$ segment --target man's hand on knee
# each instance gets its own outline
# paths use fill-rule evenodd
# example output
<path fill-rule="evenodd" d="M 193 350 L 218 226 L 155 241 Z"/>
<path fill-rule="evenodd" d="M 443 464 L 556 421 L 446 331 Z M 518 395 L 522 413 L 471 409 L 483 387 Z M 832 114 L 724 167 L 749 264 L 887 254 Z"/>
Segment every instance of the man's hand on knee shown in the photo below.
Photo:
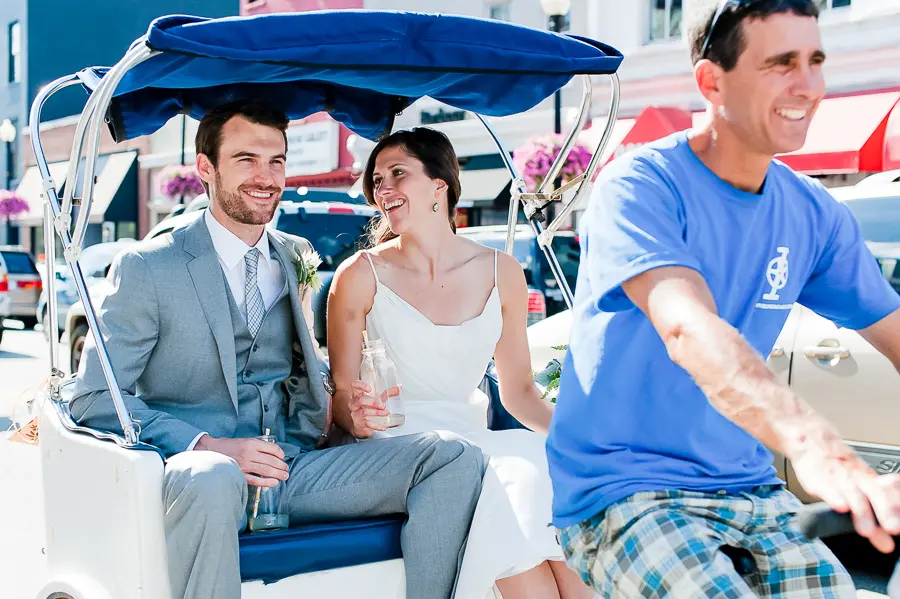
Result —
<path fill-rule="evenodd" d="M 276 487 L 279 481 L 284 481 L 288 479 L 288 466 L 284 460 L 284 452 L 278 445 L 253 438 L 216 438 L 205 434 L 195 445 L 194 450 L 204 450 L 218 452 L 234 459 L 246 476 L 248 484 L 261 487 Z"/>

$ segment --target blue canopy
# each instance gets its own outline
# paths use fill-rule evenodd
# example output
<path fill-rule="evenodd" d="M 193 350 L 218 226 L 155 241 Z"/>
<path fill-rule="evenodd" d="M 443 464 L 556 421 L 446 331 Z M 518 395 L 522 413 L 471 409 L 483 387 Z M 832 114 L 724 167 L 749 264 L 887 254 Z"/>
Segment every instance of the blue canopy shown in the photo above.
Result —
<path fill-rule="evenodd" d="M 447 15 L 378 11 L 340 10 L 214 19 L 175 15 L 156 19 L 146 35 L 135 42 L 163 52 L 130 70 L 117 88 L 108 117 L 114 140 L 121 141 L 154 132 L 174 116 L 183 112 L 199 120 L 207 110 L 225 101 L 261 96 L 295 120 L 323 110 L 359 135 L 374 140 L 391 131 L 394 116 L 420 97 L 428 96 L 454 107 L 490 116 L 505 116 L 529 110 L 563 86 L 576 74 L 613 74 L 622 62 L 622 55 L 610 46 L 581 37 L 557 34 L 499 21 Z M 82 74 L 85 87 L 92 92 L 108 69 L 92 69 Z"/>

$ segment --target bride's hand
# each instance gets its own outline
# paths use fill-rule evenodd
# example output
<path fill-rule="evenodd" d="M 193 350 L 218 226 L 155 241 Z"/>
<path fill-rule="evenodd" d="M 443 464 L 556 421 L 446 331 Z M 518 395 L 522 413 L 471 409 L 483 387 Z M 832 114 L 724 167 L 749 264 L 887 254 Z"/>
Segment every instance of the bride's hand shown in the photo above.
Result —
<path fill-rule="evenodd" d="M 370 417 L 386 417 L 390 415 L 384 404 L 371 396 L 372 389 L 360 380 L 351 384 L 350 412 L 354 428 L 351 432 L 355 438 L 367 438 L 372 436 L 375 431 L 384 431 L 388 427 L 368 421 Z M 392 397 L 397 393 L 391 393 Z"/>

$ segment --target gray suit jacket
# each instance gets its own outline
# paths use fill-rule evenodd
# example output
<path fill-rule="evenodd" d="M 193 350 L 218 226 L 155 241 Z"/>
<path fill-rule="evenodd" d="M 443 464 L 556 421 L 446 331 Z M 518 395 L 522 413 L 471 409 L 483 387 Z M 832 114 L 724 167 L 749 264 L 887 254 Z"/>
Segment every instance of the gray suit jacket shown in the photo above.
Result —
<path fill-rule="evenodd" d="M 237 376 L 234 338 L 225 279 L 203 217 L 188 226 L 126 251 L 118 257 L 107 279 L 114 287 L 98 311 L 100 326 L 127 409 L 140 427 L 140 440 L 160 448 L 167 457 L 185 450 L 196 436 L 204 431 L 215 437 L 232 437 L 238 422 Z M 287 403 L 284 431 L 274 431 L 289 459 L 316 446 L 325 427 L 329 408 L 321 374 L 322 366 L 302 312 L 294 256 L 311 245 L 306 240 L 276 231 L 267 232 L 287 278 L 295 326 L 292 376 L 284 385 Z M 78 423 L 94 428 L 122 433 L 93 341 L 88 335 L 70 411 Z"/>

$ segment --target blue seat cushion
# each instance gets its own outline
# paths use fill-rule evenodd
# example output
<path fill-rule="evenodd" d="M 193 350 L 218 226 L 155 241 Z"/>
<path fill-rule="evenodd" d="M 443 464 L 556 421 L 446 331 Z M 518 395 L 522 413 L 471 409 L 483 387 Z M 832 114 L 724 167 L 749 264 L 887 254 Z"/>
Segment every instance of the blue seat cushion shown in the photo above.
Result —
<path fill-rule="evenodd" d="M 400 531 L 406 515 L 398 515 L 389 517 L 352 520 L 304 525 L 282 530 L 240 534 L 239 539 L 241 580 L 270 583 L 295 575 L 401 558 Z"/>

